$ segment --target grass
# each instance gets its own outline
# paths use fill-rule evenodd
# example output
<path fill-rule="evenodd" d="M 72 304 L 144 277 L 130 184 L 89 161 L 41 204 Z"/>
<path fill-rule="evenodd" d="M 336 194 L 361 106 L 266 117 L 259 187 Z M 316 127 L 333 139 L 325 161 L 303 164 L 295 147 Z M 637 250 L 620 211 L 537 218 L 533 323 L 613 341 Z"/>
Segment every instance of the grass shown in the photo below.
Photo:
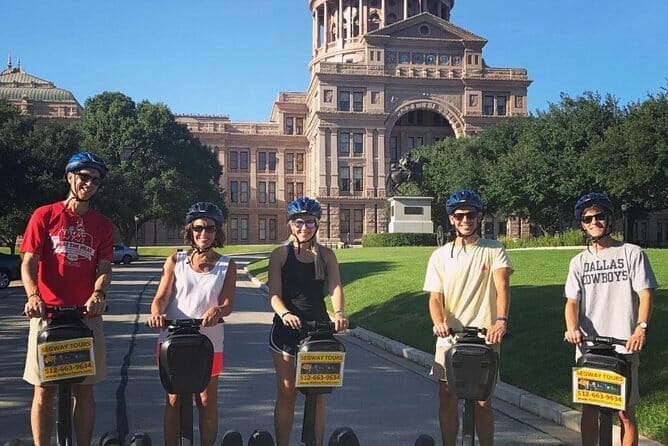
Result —
<path fill-rule="evenodd" d="M 570 371 L 574 358 L 574 348 L 563 341 L 564 321 L 563 285 L 566 278 L 569 260 L 580 250 L 528 250 L 508 251 L 516 272 L 511 276 L 512 296 L 509 328 L 511 335 L 503 344 L 501 375 L 503 381 L 566 405 L 577 407 L 571 403 Z M 433 352 L 434 344 L 428 310 L 426 293 L 422 291 L 425 269 L 432 247 L 401 247 L 397 248 L 370 248 L 337 250 L 347 303 L 346 308 L 352 320 L 360 326 L 428 352 Z M 647 253 L 661 287 L 656 294 L 646 349 L 641 353 L 640 388 L 642 400 L 637 409 L 641 434 L 668 444 L 668 347 L 662 340 L 668 324 L 668 250 L 648 249 Z M 262 280 L 267 280 L 267 260 L 249 265 L 249 272 Z"/>

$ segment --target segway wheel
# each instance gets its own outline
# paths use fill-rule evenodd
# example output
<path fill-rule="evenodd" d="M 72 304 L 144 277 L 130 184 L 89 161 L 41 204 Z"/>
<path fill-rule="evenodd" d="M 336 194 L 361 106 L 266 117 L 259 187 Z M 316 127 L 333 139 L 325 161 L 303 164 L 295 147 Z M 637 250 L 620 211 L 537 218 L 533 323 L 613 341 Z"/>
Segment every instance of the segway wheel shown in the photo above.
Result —
<path fill-rule="evenodd" d="M 416 440 L 415 442 L 415 446 L 435 446 L 435 442 L 433 438 L 429 435 L 425 434 L 421 434 Z"/>
<path fill-rule="evenodd" d="M 131 438 L 129 445 L 132 446 L 152 446 L 152 442 L 150 437 L 148 434 L 141 432 L 137 433 L 135 433 Z"/>
<path fill-rule="evenodd" d="M 261 431 L 255 430 L 250 437 L 248 442 L 248 446 L 275 446 L 275 444 L 272 436 L 269 432 L 265 431 Z"/>
<path fill-rule="evenodd" d="M 242 435 L 237 431 L 229 430 L 224 433 L 221 442 L 221 446 L 243 446 Z"/>
<path fill-rule="evenodd" d="M 332 434 L 329 439 L 328 446 L 360 446 L 359 440 L 353 430 L 349 427 L 338 427 Z"/>
<path fill-rule="evenodd" d="M 103 434 L 100 438 L 99 442 L 99 446 L 121 446 L 122 442 L 118 433 L 114 431 L 110 431 Z"/>

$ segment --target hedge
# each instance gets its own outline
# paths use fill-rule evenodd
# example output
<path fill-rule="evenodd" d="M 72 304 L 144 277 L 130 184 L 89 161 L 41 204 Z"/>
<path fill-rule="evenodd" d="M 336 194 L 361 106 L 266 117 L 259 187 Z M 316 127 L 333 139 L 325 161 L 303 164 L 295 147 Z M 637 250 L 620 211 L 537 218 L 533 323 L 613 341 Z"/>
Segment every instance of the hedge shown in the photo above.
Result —
<path fill-rule="evenodd" d="M 436 246 L 436 233 L 369 233 L 362 236 L 362 245 L 365 247 L 386 247 L 409 246 Z"/>

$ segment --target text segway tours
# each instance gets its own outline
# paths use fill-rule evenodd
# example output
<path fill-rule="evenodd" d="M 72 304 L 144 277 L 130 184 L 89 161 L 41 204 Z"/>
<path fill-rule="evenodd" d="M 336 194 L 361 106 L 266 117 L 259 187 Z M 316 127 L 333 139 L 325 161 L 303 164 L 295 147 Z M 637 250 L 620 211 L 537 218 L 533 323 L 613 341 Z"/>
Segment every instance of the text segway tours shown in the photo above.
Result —
<path fill-rule="evenodd" d="M 614 412 L 625 410 L 631 393 L 631 364 L 626 357 L 615 350 L 614 345 L 625 346 L 628 341 L 611 337 L 597 336 L 583 336 L 584 354 L 578 358 L 576 365 L 572 370 L 573 402 L 595 406 L 599 406 L 599 446 L 611 446 L 613 438 L 612 432 L 613 426 L 612 416 Z"/>

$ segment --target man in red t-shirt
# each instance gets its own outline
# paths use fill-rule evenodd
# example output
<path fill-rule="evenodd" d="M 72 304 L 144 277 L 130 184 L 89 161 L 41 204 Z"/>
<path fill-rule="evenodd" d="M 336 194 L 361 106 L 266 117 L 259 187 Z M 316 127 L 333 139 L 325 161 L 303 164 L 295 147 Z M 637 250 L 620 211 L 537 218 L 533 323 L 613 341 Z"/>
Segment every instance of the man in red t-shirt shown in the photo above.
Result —
<path fill-rule="evenodd" d="M 102 380 L 106 374 L 105 348 L 101 314 L 106 306 L 106 292 L 111 280 L 111 264 L 113 253 L 112 222 L 89 206 L 89 201 L 97 191 L 100 183 L 107 173 L 107 168 L 102 159 L 91 153 L 85 152 L 72 155 L 65 169 L 69 192 L 65 200 L 40 207 L 32 215 L 25 232 L 20 250 L 24 254 L 21 268 L 23 284 L 28 298 L 24 311 L 31 318 L 26 361 L 23 379 L 35 387 L 30 417 L 34 445 L 49 445 L 53 424 L 53 405 L 57 387 L 41 382 L 38 365 L 37 336 L 39 331 L 46 326 L 45 306 L 80 305 L 87 308 L 87 317 L 83 322 L 93 330 L 96 374 L 88 377 L 81 383 L 72 386 L 75 401 L 73 421 L 78 446 L 90 445 L 95 417 L 94 384 Z"/>

